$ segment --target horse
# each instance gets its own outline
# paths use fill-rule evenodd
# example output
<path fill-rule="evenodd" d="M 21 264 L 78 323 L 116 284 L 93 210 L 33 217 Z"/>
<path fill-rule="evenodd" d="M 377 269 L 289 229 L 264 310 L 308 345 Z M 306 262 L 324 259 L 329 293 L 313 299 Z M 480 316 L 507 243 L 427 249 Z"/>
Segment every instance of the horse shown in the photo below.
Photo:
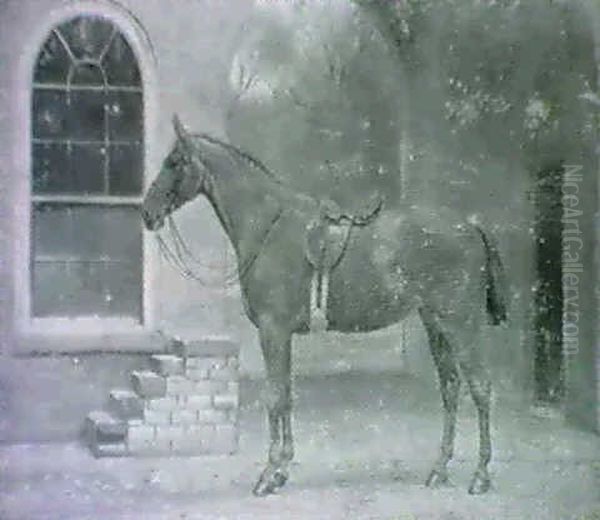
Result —
<path fill-rule="evenodd" d="M 395 324 L 414 311 L 419 313 L 437 370 L 443 406 L 443 429 L 440 452 L 425 482 L 428 487 L 448 482 L 447 466 L 453 455 L 458 398 L 462 377 L 466 380 L 477 411 L 479 431 L 479 458 L 467 491 L 473 495 L 487 492 L 491 484 L 488 468 L 492 453 L 490 433 L 490 405 L 491 385 L 481 350 L 484 322 L 497 325 L 507 321 L 506 279 L 496 243 L 477 223 L 445 211 L 406 204 L 370 212 L 372 216 L 358 220 L 348 213 L 331 217 L 320 200 L 297 191 L 253 156 L 226 142 L 206 134 L 189 132 L 175 115 L 174 119 L 175 141 L 145 197 L 140 211 L 147 230 L 158 231 L 174 211 L 201 195 L 207 198 L 231 243 L 237 259 L 237 269 L 245 314 L 257 329 L 266 370 L 265 404 L 270 438 L 267 462 L 252 491 L 258 497 L 276 492 L 287 482 L 294 452 L 291 387 L 291 336 L 311 332 L 311 285 L 315 278 L 315 266 L 311 263 L 306 239 L 312 224 L 337 218 L 333 225 L 347 219 L 347 231 L 335 265 L 330 266 L 326 300 L 327 330 L 346 332 L 368 332 Z"/>

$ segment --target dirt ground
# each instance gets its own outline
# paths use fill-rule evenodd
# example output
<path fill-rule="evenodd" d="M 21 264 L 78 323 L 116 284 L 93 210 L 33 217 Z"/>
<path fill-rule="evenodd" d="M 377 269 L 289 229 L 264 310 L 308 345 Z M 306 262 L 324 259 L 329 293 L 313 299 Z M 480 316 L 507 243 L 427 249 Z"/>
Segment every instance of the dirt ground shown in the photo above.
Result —
<path fill-rule="evenodd" d="M 267 436 L 257 383 L 247 382 L 242 385 L 241 444 L 239 455 L 228 457 L 206 457 L 171 459 L 94 459 L 78 444 L 1 446 L 0 516 L 3 520 L 74 519 L 295 519 L 600 519 L 600 437 L 566 427 L 560 417 L 536 417 L 515 398 L 504 393 L 495 397 L 493 414 L 494 458 L 491 465 L 493 488 L 486 496 L 474 497 L 465 492 L 477 457 L 477 432 L 474 409 L 467 395 L 462 396 L 455 458 L 451 465 L 451 481 L 446 487 L 430 490 L 422 484 L 437 451 L 441 429 L 440 403 L 434 381 L 425 382 L 406 375 L 348 374 L 296 380 L 296 406 L 295 411 L 296 457 L 290 482 L 278 495 L 258 499 L 249 492 L 265 460 Z"/>

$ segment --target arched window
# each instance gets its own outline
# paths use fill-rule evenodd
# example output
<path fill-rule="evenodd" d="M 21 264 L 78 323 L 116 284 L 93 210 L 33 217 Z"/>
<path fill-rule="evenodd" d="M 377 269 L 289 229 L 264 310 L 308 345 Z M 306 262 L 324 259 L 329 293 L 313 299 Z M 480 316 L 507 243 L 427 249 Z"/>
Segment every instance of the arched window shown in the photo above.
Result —
<path fill-rule="evenodd" d="M 112 23 L 100 16 L 79 16 L 53 29 L 40 52 L 35 67 L 31 106 L 32 128 L 32 160 L 31 317 L 123 317 L 142 322 L 143 251 L 142 228 L 139 213 L 143 190 L 144 120 L 143 90 L 139 68 L 130 45 Z"/>

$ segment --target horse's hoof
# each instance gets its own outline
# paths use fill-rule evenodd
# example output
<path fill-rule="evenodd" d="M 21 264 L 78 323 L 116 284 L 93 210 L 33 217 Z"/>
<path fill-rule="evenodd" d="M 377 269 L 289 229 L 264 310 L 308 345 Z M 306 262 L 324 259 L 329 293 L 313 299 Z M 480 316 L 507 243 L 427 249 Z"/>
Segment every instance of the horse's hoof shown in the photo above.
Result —
<path fill-rule="evenodd" d="M 444 485 L 448 483 L 448 474 L 446 470 L 433 469 L 429 475 L 425 483 L 427 487 L 438 487 Z"/>
<path fill-rule="evenodd" d="M 280 470 L 274 470 L 266 469 L 261 475 L 253 489 L 253 494 L 260 497 L 275 493 L 279 489 L 284 486 L 287 481 L 288 477 L 286 473 Z"/>
<path fill-rule="evenodd" d="M 477 471 L 473 477 L 470 485 L 468 490 L 469 494 L 474 495 L 478 495 L 486 493 L 490 489 L 491 485 L 491 481 L 488 475 Z"/>

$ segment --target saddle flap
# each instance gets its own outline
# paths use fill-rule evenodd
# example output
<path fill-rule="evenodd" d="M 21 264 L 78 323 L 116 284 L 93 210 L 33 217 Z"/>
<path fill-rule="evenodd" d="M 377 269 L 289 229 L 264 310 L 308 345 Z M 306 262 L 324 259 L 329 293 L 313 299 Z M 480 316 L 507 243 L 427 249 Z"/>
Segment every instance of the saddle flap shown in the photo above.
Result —
<path fill-rule="evenodd" d="M 350 225 L 346 224 L 340 225 L 334 225 L 328 224 L 322 221 L 312 221 L 307 228 L 306 237 L 306 257 L 314 268 L 321 272 L 332 269 L 339 261 L 344 251 L 349 232 Z"/>
<path fill-rule="evenodd" d="M 383 198 L 379 192 L 375 192 L 370 197 L 357 211 L 345 211 L 335 202 L 330 199 L 326 199 L 320 202 L 322 217 L 330 222 L 335 224 L 348 223 L 359 226 L 363 226 L 368 224 L 375 219 L 380 212 L 383 206 Z"/>

